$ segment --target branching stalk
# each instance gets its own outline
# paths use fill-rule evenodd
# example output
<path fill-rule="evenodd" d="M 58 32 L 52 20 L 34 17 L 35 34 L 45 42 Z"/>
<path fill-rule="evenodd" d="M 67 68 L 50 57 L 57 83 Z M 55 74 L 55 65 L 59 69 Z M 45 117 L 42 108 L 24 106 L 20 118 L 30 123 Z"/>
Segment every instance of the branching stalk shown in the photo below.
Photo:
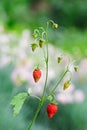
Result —
<path fill-rule="evenodd" d="M 56 89 L 62 80 L 65 76 L 68 71 L 70 71 L 68 69 L 68 67 L 64 73 L 63 73 L 61 77 L 56 84 L 52 90 L 51 90 L 49 95 L 54 93 Z"/>

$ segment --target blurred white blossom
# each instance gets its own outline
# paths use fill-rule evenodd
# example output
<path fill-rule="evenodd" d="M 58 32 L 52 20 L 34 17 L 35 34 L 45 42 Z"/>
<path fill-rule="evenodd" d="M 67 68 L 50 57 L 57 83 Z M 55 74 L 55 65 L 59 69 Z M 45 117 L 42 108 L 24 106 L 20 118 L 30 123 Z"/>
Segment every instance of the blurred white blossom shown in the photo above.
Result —
<path fill-rule="evenodd" d="M 73 97 L 74 95 L 74 102 L 83 102 L 85 98 L 85 96 L 82 90 L 78 89 L 74 92 Z"/>
<path fill-rule="evenodd" d="M 63 104 L 71 103 L 78 102 L 83 102 L 85 98 L 85 96 L 82 90 L 78 89 L 75 89 L 75 88 L 74 84 L 71 84 L 68 89 L 65 90 L 65 91 L 62 89 L 59 90 L 59 93 L 57 93 L 56 98 L 57 101 Z"/>
<path fill-rule="evenodd" d="M 4 67 L 4 66 L 8 65 L 11 60 L 11 57 L 9 56 L 2 56 L 0 59 L 0 68 Z"/>
<path fill-rule="evenodd" d="M 78 74 L 81 76 L 87 76 L 87 59 L 83 59 L 80 64 Z"/>

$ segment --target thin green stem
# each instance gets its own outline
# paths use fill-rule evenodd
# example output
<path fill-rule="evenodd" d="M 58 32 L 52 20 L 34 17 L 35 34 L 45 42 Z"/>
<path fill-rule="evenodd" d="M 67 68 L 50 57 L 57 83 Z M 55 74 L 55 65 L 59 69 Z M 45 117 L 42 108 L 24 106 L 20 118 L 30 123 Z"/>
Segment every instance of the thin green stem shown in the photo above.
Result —
<path fill-rule="evenodd" d="M 46 31 L 42 32 L 42 38 L 43 40 L 46 36 L 46 32 L 44 32 Z"/>
<path fill-rule="evenodd" d="M 28 128 L 28 130 L 30 130 L 35 120 L 36 119 L 39 112 L 43 104 L 43 100 L 42 99 L 38 106 L 37 110 L 32 121 L 31 122 L 31 123 Z"/>
<path fill-rule="evenodd" d="M 47 58 L 45 59 L 46 65 L 46 76 L 44 88 L 42 97 L 44 97 L 44 96 L 46 89 L 47 82 L 48 76 L 48 49 L 47 50 Z M 47 47 L 48 48 L 48 45 Z"/>
<path fill-rule="evenodd" d="M 43 58 L 45 58 L 46 68 L 46 77 L 44 87 L 42 98 L 44 98 L 46 90 L 47 83 L 48 77 L 48 57 L 49 59 L 48 50 L 48 44 L 47 33 L 49 24 L 47 22 L 46 35 L 46 52 L 47 56 L 45 57 Z"/>
<path fill-rule="evenodd" d="M 42 100 L 37 96 L 33 95 L 30 96 L 33 97 L 34 97 L 40 101 Z"/>
<path fill-rule="evenodd" d="M 35 28 L 34 33 L 38 33 L 36 34 L 40 35 L 39 31 L 40 30 L 36 29 Z"/>
<path fill-rule="evenodd" d="M 50 92 L 49 95 L 54 93 L 56 89 L 66 74 L 69 70 L 68 71 L 68 67 L 64 73 L 63 73 L 61 77 L 58 81 L 54 87 Z"/>
<path fill-rule="evenodd" d="M 30 130 L 33 124 L 36 119 L 39 112 L 46 99 L 47 98 L 44 98 L 47 84 L 48 76 L 48 46 L 47 33 L 46 34 L 46 43 L 47 41 L 46 46 L 46 55 L 47 53 L 46 58 L 44 54 L 44 56 L 46 65 L 46 77 L 45 81 L 44 88 L 41 100 L 38 106 L 37 110 L 33 119 L 31 122 L 31 123 L 28 128 L 28 130 Z M 48 26 L 47 24 L 47 28 L 48 30 Z M 47 30 L 46 29 L 46 31 L 47 31 Z"/>
<path fill-rule="evenodd" d="M 49 25 L 51 23 L 53 26 L 54 22 L 53 20 L 50 20 L 46 23 Z"/>

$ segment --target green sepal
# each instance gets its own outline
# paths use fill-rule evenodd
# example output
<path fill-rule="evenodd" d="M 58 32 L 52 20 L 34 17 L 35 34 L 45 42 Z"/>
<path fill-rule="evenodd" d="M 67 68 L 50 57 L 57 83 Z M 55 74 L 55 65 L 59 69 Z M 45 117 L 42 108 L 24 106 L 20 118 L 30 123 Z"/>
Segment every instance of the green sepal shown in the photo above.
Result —
<path fill-rule="evenodd" d="M 58 102 L 55 100 L 54 100 L 50 103 L 57 105 L 58 105 Z"/>
<path fill-rule="evenodd" d="M 52 101 L 54 97 L 52 96 L 54 95 L 49 95 L 47 98 L 47 100 Z"/>

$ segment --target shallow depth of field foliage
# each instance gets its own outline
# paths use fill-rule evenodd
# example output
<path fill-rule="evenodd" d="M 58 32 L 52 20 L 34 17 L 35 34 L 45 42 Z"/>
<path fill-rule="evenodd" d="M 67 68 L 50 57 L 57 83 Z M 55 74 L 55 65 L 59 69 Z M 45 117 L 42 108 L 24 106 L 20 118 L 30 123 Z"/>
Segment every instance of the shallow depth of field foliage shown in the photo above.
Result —
<path fill-rule="evenodd" d="M 27 100 L 26 100 L 20 113 L 17 117 L 14 117 L 13 114 L 12 107 L 10 106 L 10 102 L 14 95 L 15 95 L 19 92 L 21 92 L 25 91 L 26 87 L 26 82 L 25 82 L 19 87 L 17 87 L 14 83 L 11 78 L 11 75 L 16 65 L 15 64 L 15 57 L 11 59 L 13 61 L 2 66 L 2 56 L 6 56 L 6 48 L 2 50 L 4 43 L 2 46 L 2 44 L 4 40 L 10 32 L 14 37 L 10 44 L 9 42 L 10 48 L 10 53 L 7 55 L 11 55 L 12 53 L 13 48 L 17 47 L 19 46 L 18 39 L 21 38 L 23 31 L 27 29 L 32 33 L 33 29 L 37 27 L 38 26 L 44 26 L 48 19 L 52 19 L 58 23 L 59 25 L 59 30 L 57 31 L 49 30 L 49 33 L 50 32 L 48 36 L 50 41 L 50 46 L 51 44 L 54 48 L 58 48 L 58 50 L 62 50 L 78 62 L 82 68 L 80 75 L 82 76 L 78 79 L 78 76 L 76 81 L 74 78 L 74 82 L 76 89 L 81 89 L 83 92 L 85 96 L 83 102 L 78 102 L 69 103 L 65 104 L 59 103 L 59 110 L 57 114 L 53 119 L 49 120 L 47 117 L 45 110 L 47 104 L 44 105 L 40 112 L 34 125 L 32 130 L 38 129 L 39 130 L 61 130 L 86 130 L 87 128 L 87 118 L 86 114 L 87 108 L 87 78 L 87 24 L 87 0 L 59 0 L 61 1 L 53 0 L 18 0 L 20 1 L 15 0 L 9 1 L 11 0 L 4 0 L 0 1 L 0 130 L 23 130 L 27 129 L 28 124 L 31 119 L 33 116 L 38 104 L 38 100 L 34 100 L 31 98 Z M 3 30 L 2 32 L 3 28 L 4 26 L 4 32 Z M 53 83 L 51 81 L 49 84 Z M 55 40 L 55 36 L 56 34 L 56 38 Z M 81 66 L 83 63 L 83 67 Z"/>

